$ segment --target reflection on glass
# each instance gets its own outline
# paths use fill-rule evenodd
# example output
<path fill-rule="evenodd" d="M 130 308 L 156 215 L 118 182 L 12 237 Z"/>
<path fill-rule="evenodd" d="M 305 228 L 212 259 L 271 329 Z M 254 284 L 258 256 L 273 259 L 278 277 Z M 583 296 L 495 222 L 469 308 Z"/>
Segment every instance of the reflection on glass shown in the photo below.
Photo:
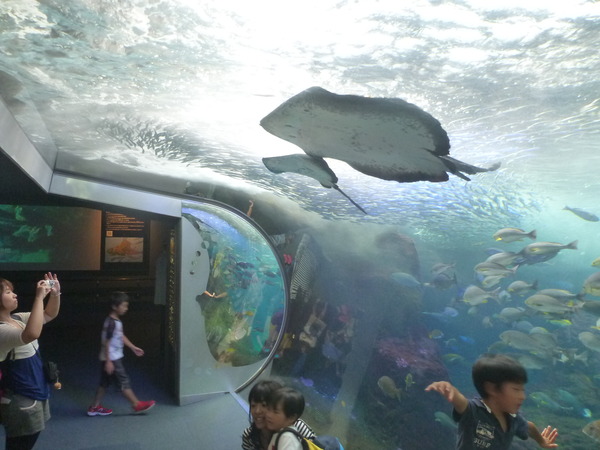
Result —
<path fill-rule="evenodd" d="M 201 259 L 208 258 L 208 273 L 204 285 L 198 285 L 196 301 L 200 304 L 206 332 L 206 338 L 211 354 L 216 361 L 234 366 L 250 365 L 266 357 L 277 337 L 277 319 L 282 318 L 285 299 L 283 278 L 276 258 L 263 235 L 241 218 L 222 208 L 211 205 L 186 205 L 183 210 L 183 217 L 192 223 L 201 238 L 201 243 L 189 268 L 183 268 L 192 274 L 200 264 Z"/>

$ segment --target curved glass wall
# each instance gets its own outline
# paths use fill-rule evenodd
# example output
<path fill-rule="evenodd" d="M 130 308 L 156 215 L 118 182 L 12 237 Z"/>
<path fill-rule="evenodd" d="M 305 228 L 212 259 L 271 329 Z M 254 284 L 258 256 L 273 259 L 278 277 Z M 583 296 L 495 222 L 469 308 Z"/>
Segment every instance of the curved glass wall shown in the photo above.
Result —
<path fill-rule="evenodd" d="M 265 365 L 272 350 L 278 341 L 286 310 L 286 284 L 283 271 L 269 238 L 238 213 L 223 206 L 207 203 L 182 203 L 181 295 L 180 340 L 181 344 L 180 397 L 182 403 L 188 402 L 205 393 L 232 392 L 247 382 Z"/>

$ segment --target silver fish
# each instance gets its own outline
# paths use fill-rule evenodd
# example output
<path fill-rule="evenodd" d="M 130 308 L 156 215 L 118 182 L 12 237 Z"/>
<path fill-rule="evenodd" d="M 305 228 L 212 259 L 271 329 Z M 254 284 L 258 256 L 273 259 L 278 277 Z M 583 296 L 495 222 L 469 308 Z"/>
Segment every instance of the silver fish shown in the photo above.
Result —
<path fill-rule="evenodd" d="M 572 208 L 566 205 L 563 209 L 571 212 L 577 216 L 587 221 L 596 222 L 600 220 L 597 216 L 581 209 L 576 208 Z"/>

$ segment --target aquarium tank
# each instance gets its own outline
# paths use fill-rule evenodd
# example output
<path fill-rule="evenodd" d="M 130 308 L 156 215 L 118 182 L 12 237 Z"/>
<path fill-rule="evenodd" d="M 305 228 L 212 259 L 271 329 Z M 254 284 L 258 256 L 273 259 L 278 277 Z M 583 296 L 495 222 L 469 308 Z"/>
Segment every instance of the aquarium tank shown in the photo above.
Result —
<path fill-rule="evenodd" d="M 219 0 L 5 0 L 0 3 L 0 93 L 3 114 L 12 116 L 53 172 L 196 201 L 219 202 L 237 210 L 269 237 L 260 249 L 228 251 L 234 233 L 211 240 L 211 225 L 201 211 L 187 210 L 181 219 L 194 229 L 210 276 L 191 300 L 202 312 L 211 363 L 242 366 L 273 357 L 265 372 L 302 391 L 308 402 L 304 417 L 317 433 L 338 436 L 346 449 L 453 449 L 456 433 L 451 406 L 440 394 L 424 391 L 431 382 L 448 379 L 468 397 L 475 396 L 470 367 L 485 352 L 508 354 L 526 367 L 529 378 L 522 414 L 539 426 L 558 426 L 560 448 L 583 450 L 597 447 L 600 440 L 600 215 L 600 149 L 600 2 L 593 0 L 564 2 L 500 0 L 308 0 L 304 2 Z M 534 441 L 514 439 L 512 449 L 536 449 Z M 265 326 L 252 330 L 257 314 Z M 288 309 L 283 308 L 281 290 L 288 296 Z"/>

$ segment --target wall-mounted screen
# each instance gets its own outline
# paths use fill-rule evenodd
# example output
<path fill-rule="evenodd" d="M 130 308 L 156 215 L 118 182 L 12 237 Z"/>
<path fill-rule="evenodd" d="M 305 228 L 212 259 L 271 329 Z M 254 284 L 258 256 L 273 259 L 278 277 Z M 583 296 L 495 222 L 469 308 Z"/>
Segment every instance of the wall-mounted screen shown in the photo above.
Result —
<path fill-rule="evenodd" d="M 29 270 L 100 270 L 100 249 L 101 211 L 87 208 L 75 207 L 20 205 L 0 205 L 0 270 L 6 271 Z"/>

